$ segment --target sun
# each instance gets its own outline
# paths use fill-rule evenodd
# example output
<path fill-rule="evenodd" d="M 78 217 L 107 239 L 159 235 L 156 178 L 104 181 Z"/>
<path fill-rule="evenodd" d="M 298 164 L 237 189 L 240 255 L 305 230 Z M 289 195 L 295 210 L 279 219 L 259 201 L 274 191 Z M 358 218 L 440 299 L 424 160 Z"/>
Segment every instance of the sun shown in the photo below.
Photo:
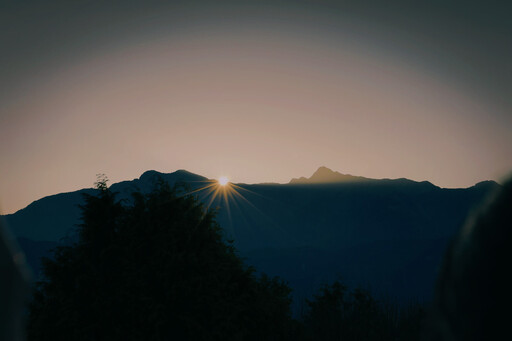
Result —
<path fill-rule="evenodd" d="M 209 212 L 211 205 L 218 205 L 222 203 L 231 222 L 231 207 L 239 208 L 237 202 L 243 201 L 255 209 L 258 210 L 250 201 L 250 200 L 243 195 L 242 192 L 257 194 L 250 190 L 229 181 L 228 177 L 222 176 L 217 179 L 208 179 L 205 181 L 198 181 L 205 183 L 197 188 L 187 193 L 184 193 L 183 196 L 188 196 L 197 193 L 203 193 L 196 197 L 205 202 L 205 212 Z"/>
<path fill-rule="evenodd" d="M 229 180 L 227 177 L 223 176 L 218 179 L 218 183 L 222 186 L 224 186 L 228 184 Z"/>

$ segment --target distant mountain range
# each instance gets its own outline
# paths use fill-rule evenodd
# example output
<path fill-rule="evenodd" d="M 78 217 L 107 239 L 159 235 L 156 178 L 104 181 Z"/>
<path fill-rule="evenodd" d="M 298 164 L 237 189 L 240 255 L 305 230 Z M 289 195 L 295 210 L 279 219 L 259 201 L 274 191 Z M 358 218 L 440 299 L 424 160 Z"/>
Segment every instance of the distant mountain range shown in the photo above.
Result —
<path fill-rule="evenodd" d="M 288 183 L 293 184 L 309 184 L 332 183 L 355 182 L 360 182 L 370 180 L 370 179 L 363 177 L 344 174 L 339 173 L 332 170 L 326 167 L 322 166 L 309 178 L 302 177 L 298 178 L 294 178 Z"/>
<path fill-rule="evenodd" d="M 339 278 L 351 285 L 362 285 L 380 294 L 403 301 L 415 299 L 427 300 L 431 297 L 438 266 L 449 241 L 464 221 L 468 213 L 479 204 L 487 193 L 501 185 L 491 181 L 485 181 L 464 189 L 442 189 L 428 182 L 417 182 L 406 179 L 371 179 L 334 172 L 326 167 L 321 167 L 309 178 L 292 179 L 289 184 L 228 184 L 235 191 L 226 203 L 221 196 L 212 199 L 203 188 L 212 183 L 208 178 L 182 170 L 167 174 L 148 170 L 138 179 L 113 184 L 110 189 L 118 194 L 118 198 L 129 204 L 132 192 L 149 193 L 161 178 L 171 185 L 182 184 L 182 194 L 190 193 L 218 210 L 218 220 L 247 263 L 270 275 L 278 275 L 288 281 L 294 290 L 296 311 L 301 302 L 322 284 Z M 82 193 L 95 194 L 95 188 L 82 190 L 45 197 L 14 213 L 3 217 L 25 251 L 29 262 L 37 274 L 39 270 L 39 257 L 49 255 L 48 250 L 57 245 L 71 242 L 76 225 L 80 223 L 80 205 L 83 201 Z"/>

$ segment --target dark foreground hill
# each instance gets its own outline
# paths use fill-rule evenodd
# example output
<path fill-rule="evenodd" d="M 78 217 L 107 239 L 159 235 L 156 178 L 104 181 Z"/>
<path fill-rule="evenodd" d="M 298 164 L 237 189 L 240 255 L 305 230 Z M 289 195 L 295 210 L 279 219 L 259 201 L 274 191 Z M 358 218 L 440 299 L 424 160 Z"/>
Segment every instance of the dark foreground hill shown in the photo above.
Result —
<path fill-rule="evenodd" d="M 390 296 L 401 301 L 430 299 L 438 268 L 446 246 L 459 228 L 470 210 L 480 203 L 484 196 L 499 185 L 492 181 L 482 182 L 466 189 L 442 189 L 428 182 L 417 182 L 405 179 L 377 180 L 340 174 L 322 167 L 310 179 L 302 178 L 287 184 L 229 184 L 227 189 L 218 189 L 216 197 L 211 194 L 218 188 L 206 178 L 183 170 L 168 174 L 147 171 L 138 179 L 112 184 L 111 190 L 118 193 L 118 198 L 129 205 L 131 191 L 146 193 L 152 190 L 160 178 L 172 185 L 181 183 L 186 187 L 181 193 L 195 195 L 212 208 L 218 208 L 218 219 L 228 238 L 232 238 L 241 256 L 258 269 L 270 275 L 278 275 L 289 282 L 294 291 L 296 310 L 303 298 L 307 297 L 323 283 L 340 278 L 348 284 L 369 287 L 376 293 Z M 37 274 L 38 268 L 37 259 L 51 247 L 72 240 L 74 228 L 80 221 L 79 204 L 83 202 L 82 193 L 94 194 L 94 188 L 46 197 L 13 214 L 4 217 L 25 250 Z"/>

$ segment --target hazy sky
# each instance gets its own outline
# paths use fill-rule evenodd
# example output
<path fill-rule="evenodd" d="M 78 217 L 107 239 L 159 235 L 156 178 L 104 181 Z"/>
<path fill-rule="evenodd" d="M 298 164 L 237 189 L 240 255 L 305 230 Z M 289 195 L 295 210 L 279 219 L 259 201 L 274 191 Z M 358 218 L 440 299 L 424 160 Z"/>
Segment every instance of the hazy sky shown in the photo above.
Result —
<path fill-rule="evenodd" d="M 149 168 L 168 173 L 182 168 L 214 179 L 224 174 L 235 182 L 288 182 L 292 177 L 309 176 L 322 164 L 342 173 L 378 178 L 406 177 L 415 180 L 428 180 L 441 187 L 466 187 L 484 179 L 499 179 L 512 170 L 512 22 L 505 4 L 433 1 L 416 7 L 393 1 L 361 7 L 356 1 L 332 2 L 196 2 L 170 6 L 155 2 L 111 2 L 108 6 L 99 1 L 78 2 L 16 1 L 0 4 L 0 209 L 9 214 L 44 196 L 92 186 L 96 173 L 106 173 L 112 182 L 133 179 Z"/>

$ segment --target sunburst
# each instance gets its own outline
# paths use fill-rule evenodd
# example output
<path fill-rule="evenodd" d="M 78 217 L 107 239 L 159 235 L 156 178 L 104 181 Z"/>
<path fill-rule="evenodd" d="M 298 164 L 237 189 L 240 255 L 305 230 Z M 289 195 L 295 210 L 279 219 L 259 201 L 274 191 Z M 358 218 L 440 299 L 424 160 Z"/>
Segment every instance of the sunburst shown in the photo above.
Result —
<path fill-rule="evenodd" d="M 229 181 L 228 177 L 223 176 L 218 179 L 201 181 L 202 186 L 182 195 L 184 196 L 193 195 L 198 195 L 200 199 L 205 205 L 205 214 L 208 212 L 213 204 L 220 201 L 226 214 L 230 224 L 229 229 L 234 239 L 235 233 L 232 217 L 232 208 L 241 213 L 240 204 L 246 205 L 263 217 L 271 224 L 265 226 L 274 226 L 275 228 L 282 229 L 272 218 L 263 212 L 243 194 L 261 197 L 266 200 L 272 200 L 265 196 L 233 183 Z M 242 212 L 241 217 L 245 220 L 245 216 Z"/>
<path fill-rule="evenodd" d="M 199 194 L 202 196 L 206 206 L 206 212 L 217 199 L 221 199 L 225 204 L 229 215 L 229 201 L 233 200 L 234 196 L 241 196 L 238 192 L 236 188 L 240 187 L 239 186 L 232 184 L 227 177 L 223 176 L 216 180 L 210 180 L 202 181 L 204 185 L 194 190 L 184 194 L 185 195 Z"/>
<path fill-rule="evenodd" d="M 223 176 L 218 179 L 218 183 L 222 186 L 224 186 L 228 184 L 229 183 L 229 179 L 227 177 Z"/>

